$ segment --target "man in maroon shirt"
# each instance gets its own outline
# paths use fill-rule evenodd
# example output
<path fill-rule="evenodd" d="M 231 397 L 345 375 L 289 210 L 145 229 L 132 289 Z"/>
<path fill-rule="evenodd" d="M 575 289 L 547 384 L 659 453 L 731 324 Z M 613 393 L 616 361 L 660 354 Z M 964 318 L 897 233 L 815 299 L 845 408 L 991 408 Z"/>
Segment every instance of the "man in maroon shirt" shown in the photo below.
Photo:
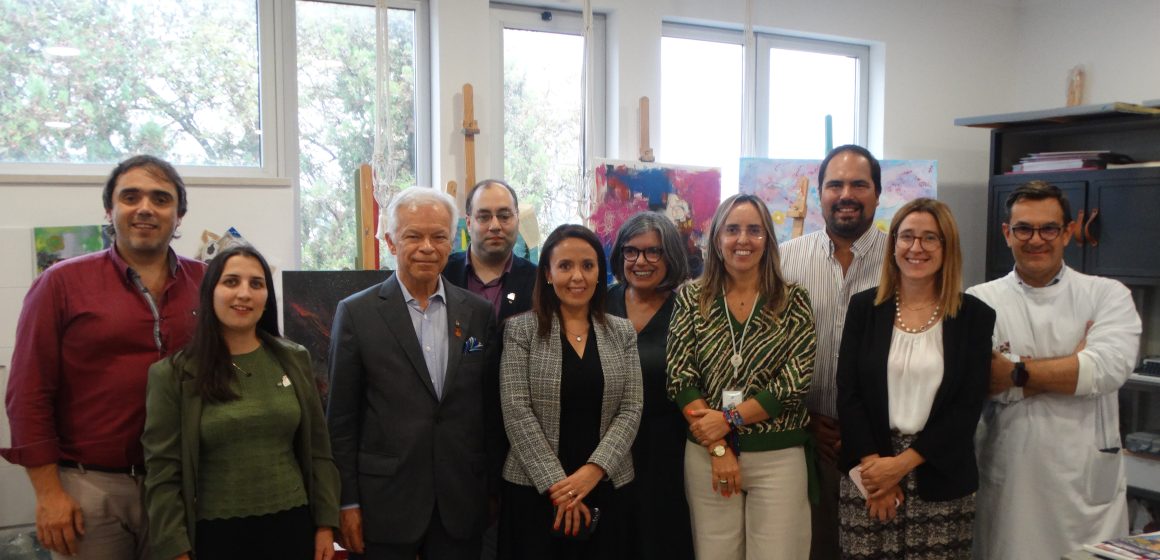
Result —
<path fill-rule="evenodd" d="M 11 447 L 0 450 L 5 460 L 25 467 L 35 492 L 37 537 L 57 558 L 145 558 L 147 524 L 143 502 L 143 451 L 139 440 L 144 426 L 147 367 L 185 345 L 192 332 L 199 288 L 205 264 L 177 256 L 169 247 L 187 207 L 185 184 L 170 163 L 151 156 L 137 156 L 121 162 L 112 172 L 102 194 L 114 246 L 110 249 L 57 263 L 35 280 L 26 297 L 17 328 L 6 401 L 11 430 Z"/>

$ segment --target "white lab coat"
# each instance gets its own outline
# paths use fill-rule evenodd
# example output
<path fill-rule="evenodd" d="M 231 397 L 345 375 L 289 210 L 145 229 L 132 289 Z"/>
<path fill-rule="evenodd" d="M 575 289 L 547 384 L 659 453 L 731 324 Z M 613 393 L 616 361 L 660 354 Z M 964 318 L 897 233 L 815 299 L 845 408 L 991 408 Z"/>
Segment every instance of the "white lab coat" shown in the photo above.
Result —
<path fill-rule="evenodd" d="M 980 477 L 977 501 L 974 557 L 985 560 L 1058 558 L 1087 544 L 1127 534 L 1126 484 L 1120 446 L 1117 391 L 1135 367 L 1142 324 L 1128 289 L 1117 281 L 1076 272 L 1064 266 L 1054 285 L 1036 289 L 1022 284 L 1014 271 L 1005 277 L 968 289 L 997 311 L 993 346 L 1010 357 L 1051 358 L 1072 355 L 1084 334 L 1086 323 L 1093 320 L 1084 349 L 1078 354 L 1079 370 L 1075 395 L 1041 394 L 1024 399 L 1019 387 L 994 396 L 984 408 L 976 438 Z"/>

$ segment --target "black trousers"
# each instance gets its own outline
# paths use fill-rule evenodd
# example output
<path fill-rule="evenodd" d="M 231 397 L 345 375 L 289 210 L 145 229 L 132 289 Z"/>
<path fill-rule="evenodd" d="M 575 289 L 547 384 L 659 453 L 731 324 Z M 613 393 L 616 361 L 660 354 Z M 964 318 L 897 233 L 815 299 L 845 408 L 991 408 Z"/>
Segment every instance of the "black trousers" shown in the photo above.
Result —
<path fill-rule="evenodd" d="M 480 560 L 482 548 L 482 536 L 477 534 L 467 539 L 457 539 L 448 534 L 439 515 L 439 508 L 435 506 L 427 530 L 420 541 L 412 543 L 380 543 L 364 541 L 365 551 L 363 555 L 350 554 L 351 560 L 414 560 L 418 558 L 422 560 Z"/>
<path fill-rule="evenodd" d="M 227 519 L 201 520 L 197 522 L 195 554 L 199 560 L 314 560 L 314 537 L 316 530 L 308 505 L 266 515 Z"/>

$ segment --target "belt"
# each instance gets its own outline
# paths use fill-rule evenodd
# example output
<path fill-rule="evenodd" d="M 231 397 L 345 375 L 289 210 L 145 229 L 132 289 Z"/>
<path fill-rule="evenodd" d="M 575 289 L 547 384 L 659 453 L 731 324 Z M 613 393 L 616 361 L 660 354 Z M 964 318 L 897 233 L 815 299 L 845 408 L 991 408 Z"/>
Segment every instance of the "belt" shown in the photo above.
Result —
<path fill-rule="evenodd" d="M 125 467 L 108 467 L 104 466 L 80 463 L 76 461 L 66 460 L 59 460 L 58 465 L 62 467 L 79 469 L 81 472 L 90 471 L 118 474 L 126 474 L 136 476 L 145 474 L 145 469 L 143 465 L 133 465 Z"/>

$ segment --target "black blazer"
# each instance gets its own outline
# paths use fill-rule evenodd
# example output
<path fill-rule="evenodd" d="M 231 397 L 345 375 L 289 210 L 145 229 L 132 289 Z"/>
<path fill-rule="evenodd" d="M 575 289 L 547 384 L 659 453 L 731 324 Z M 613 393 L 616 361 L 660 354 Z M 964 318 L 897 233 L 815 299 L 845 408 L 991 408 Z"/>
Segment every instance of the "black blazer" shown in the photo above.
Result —
<path fill-rule="evenodd" d="M 991 308 L 975 297 L 965 294 L 957 317 L 944 319 L 943 327 L 944 374 L 933 403 L 929 419 L 910 447 L 926 460 L 916 470 L 919 497 L 929 501 L 945 501 L 968 495 L 978 488 L 978 472 L 974 447 L 974 433 L 988 392 L 992 336 L 996 315 Z M 862 457 L 873 454 L 892 456 L 887 387 L 887 362 L 893 334 L 896 307 L 893 298 L 876 307 L 873 303 L 877 288 L 852 296 L 847 312 L 841 343 L 837 375 L 838 401 L 842 444 L 840 464 L 844 473 L 859 464 Z"/>
<path fill-rule="evenodd" d="M 498 318 L 502 330 L 502 323 L 509 317 L 530 310 L 532 302 L 532 295 L 536 277 L 536 265 L 525 259 L 514 255 L 511 270 L 504 279 Z M 467 252 L 459 252 L 450 255 L 447 263 L 442 273 L 445 279 L 454 285 L 464 289 L 468 289 L 467 280 Z M 514 297 L 508 296 L 514 293 Z"/>
<path fill-rule="evenodd" d="M 494 315 L 490 305 L 467 291 L 444 283 L 448 329 L 447 370 L 441 399 L 436 394 L 396 275 L 385 281 L 346 298 L 338 304 L 333 324 L 330 351 L 331 388 L 328 417 L 333 452 L 341 480 L 341 505 L 360 503 L 365 540 L 380 543 L 410 543 L 422 539 L 436 507 L 447 533 L 458 540 L 481 536 L 486 520 L 489 462 L 499 463 L 493 443 L 503 429 L 498 423 L 498 362 Z"/>

